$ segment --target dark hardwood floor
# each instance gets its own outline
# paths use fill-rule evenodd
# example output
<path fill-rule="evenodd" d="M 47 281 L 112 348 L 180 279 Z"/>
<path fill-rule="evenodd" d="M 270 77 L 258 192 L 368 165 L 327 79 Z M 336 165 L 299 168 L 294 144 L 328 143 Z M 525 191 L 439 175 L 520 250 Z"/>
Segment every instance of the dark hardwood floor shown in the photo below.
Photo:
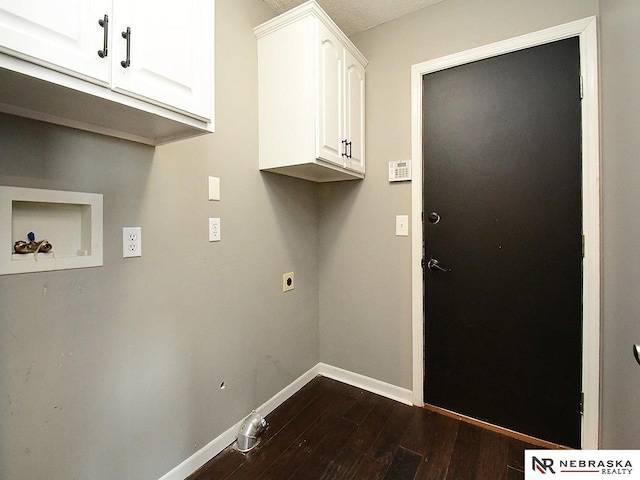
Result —
<path fill-rule="evenodd" d="M 411 407 L 365 391 L 322 377 L 317 377 L 268 416 L 269 426 L 254 449 L 243 455 L 231 445 L 186 480 L 317 480 L 464 480 L 468 479 L 499 480 L 523 479 L 524 450 L 538 447 L 450 417 L 416 407 Z"/>

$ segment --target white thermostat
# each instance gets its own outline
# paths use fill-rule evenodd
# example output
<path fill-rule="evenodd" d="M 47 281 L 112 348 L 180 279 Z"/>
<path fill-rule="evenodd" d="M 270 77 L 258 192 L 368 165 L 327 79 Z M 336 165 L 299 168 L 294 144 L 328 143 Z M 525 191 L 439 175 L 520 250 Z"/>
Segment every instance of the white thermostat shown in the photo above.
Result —
<path fill-rule="evenodd" d="M 406 181 L 411 181 L 411 160 L 406 160 L 404 161 L 393 161 L 389 162 L 389 182 Z"/>

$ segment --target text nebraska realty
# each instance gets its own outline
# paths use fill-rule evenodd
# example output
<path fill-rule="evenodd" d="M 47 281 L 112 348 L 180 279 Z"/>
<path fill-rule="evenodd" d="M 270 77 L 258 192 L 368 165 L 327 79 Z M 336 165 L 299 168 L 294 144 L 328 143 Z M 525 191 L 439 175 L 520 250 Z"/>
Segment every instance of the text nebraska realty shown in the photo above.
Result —
<path fill-rule="evenodd" d="M 633 466 L 630 460 L 560 460 L 559 462 L 560 470 L 564 472 L 569 470 L 573 471 L 580 470 L 584 471 L 584 469 L 593 470 L 598 469 L 597 471 L 602 474 L 625 475 L 630 475 L 632 471 Z"/>

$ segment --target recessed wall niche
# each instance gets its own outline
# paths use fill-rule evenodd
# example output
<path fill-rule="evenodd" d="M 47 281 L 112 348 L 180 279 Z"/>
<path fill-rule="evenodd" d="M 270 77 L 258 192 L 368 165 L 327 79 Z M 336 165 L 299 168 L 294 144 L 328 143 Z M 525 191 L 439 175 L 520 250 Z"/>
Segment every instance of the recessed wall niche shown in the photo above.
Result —
<path fill-rule="evenodd" d="M 99 194 L 0 186 L 0 275 L 102 266 L 103 262 L 103 196 Z M 36 242 L 46 240 L 52 245 L 51 252 L 16 253 L 14 246 L 17 241 L 29 242 L 28 236 L 31 231 L 34 235 Z"/>

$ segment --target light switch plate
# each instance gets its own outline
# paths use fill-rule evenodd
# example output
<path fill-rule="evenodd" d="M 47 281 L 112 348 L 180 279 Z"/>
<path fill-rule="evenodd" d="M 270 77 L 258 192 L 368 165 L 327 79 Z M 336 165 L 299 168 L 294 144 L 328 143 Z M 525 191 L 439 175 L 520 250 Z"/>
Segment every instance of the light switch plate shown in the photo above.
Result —
<path fill-rule="evenodd" d="M 216 177 L 208 176 L 209 182 L 208 186 L 209 194 L 208 199 L 214 201 L 220 201 L 220 178 Z"/>
<path fill-rule="evenodd" d="M 396 218 L 396 236 L 408 236 L 408 215 L 397 215 Z"/>

